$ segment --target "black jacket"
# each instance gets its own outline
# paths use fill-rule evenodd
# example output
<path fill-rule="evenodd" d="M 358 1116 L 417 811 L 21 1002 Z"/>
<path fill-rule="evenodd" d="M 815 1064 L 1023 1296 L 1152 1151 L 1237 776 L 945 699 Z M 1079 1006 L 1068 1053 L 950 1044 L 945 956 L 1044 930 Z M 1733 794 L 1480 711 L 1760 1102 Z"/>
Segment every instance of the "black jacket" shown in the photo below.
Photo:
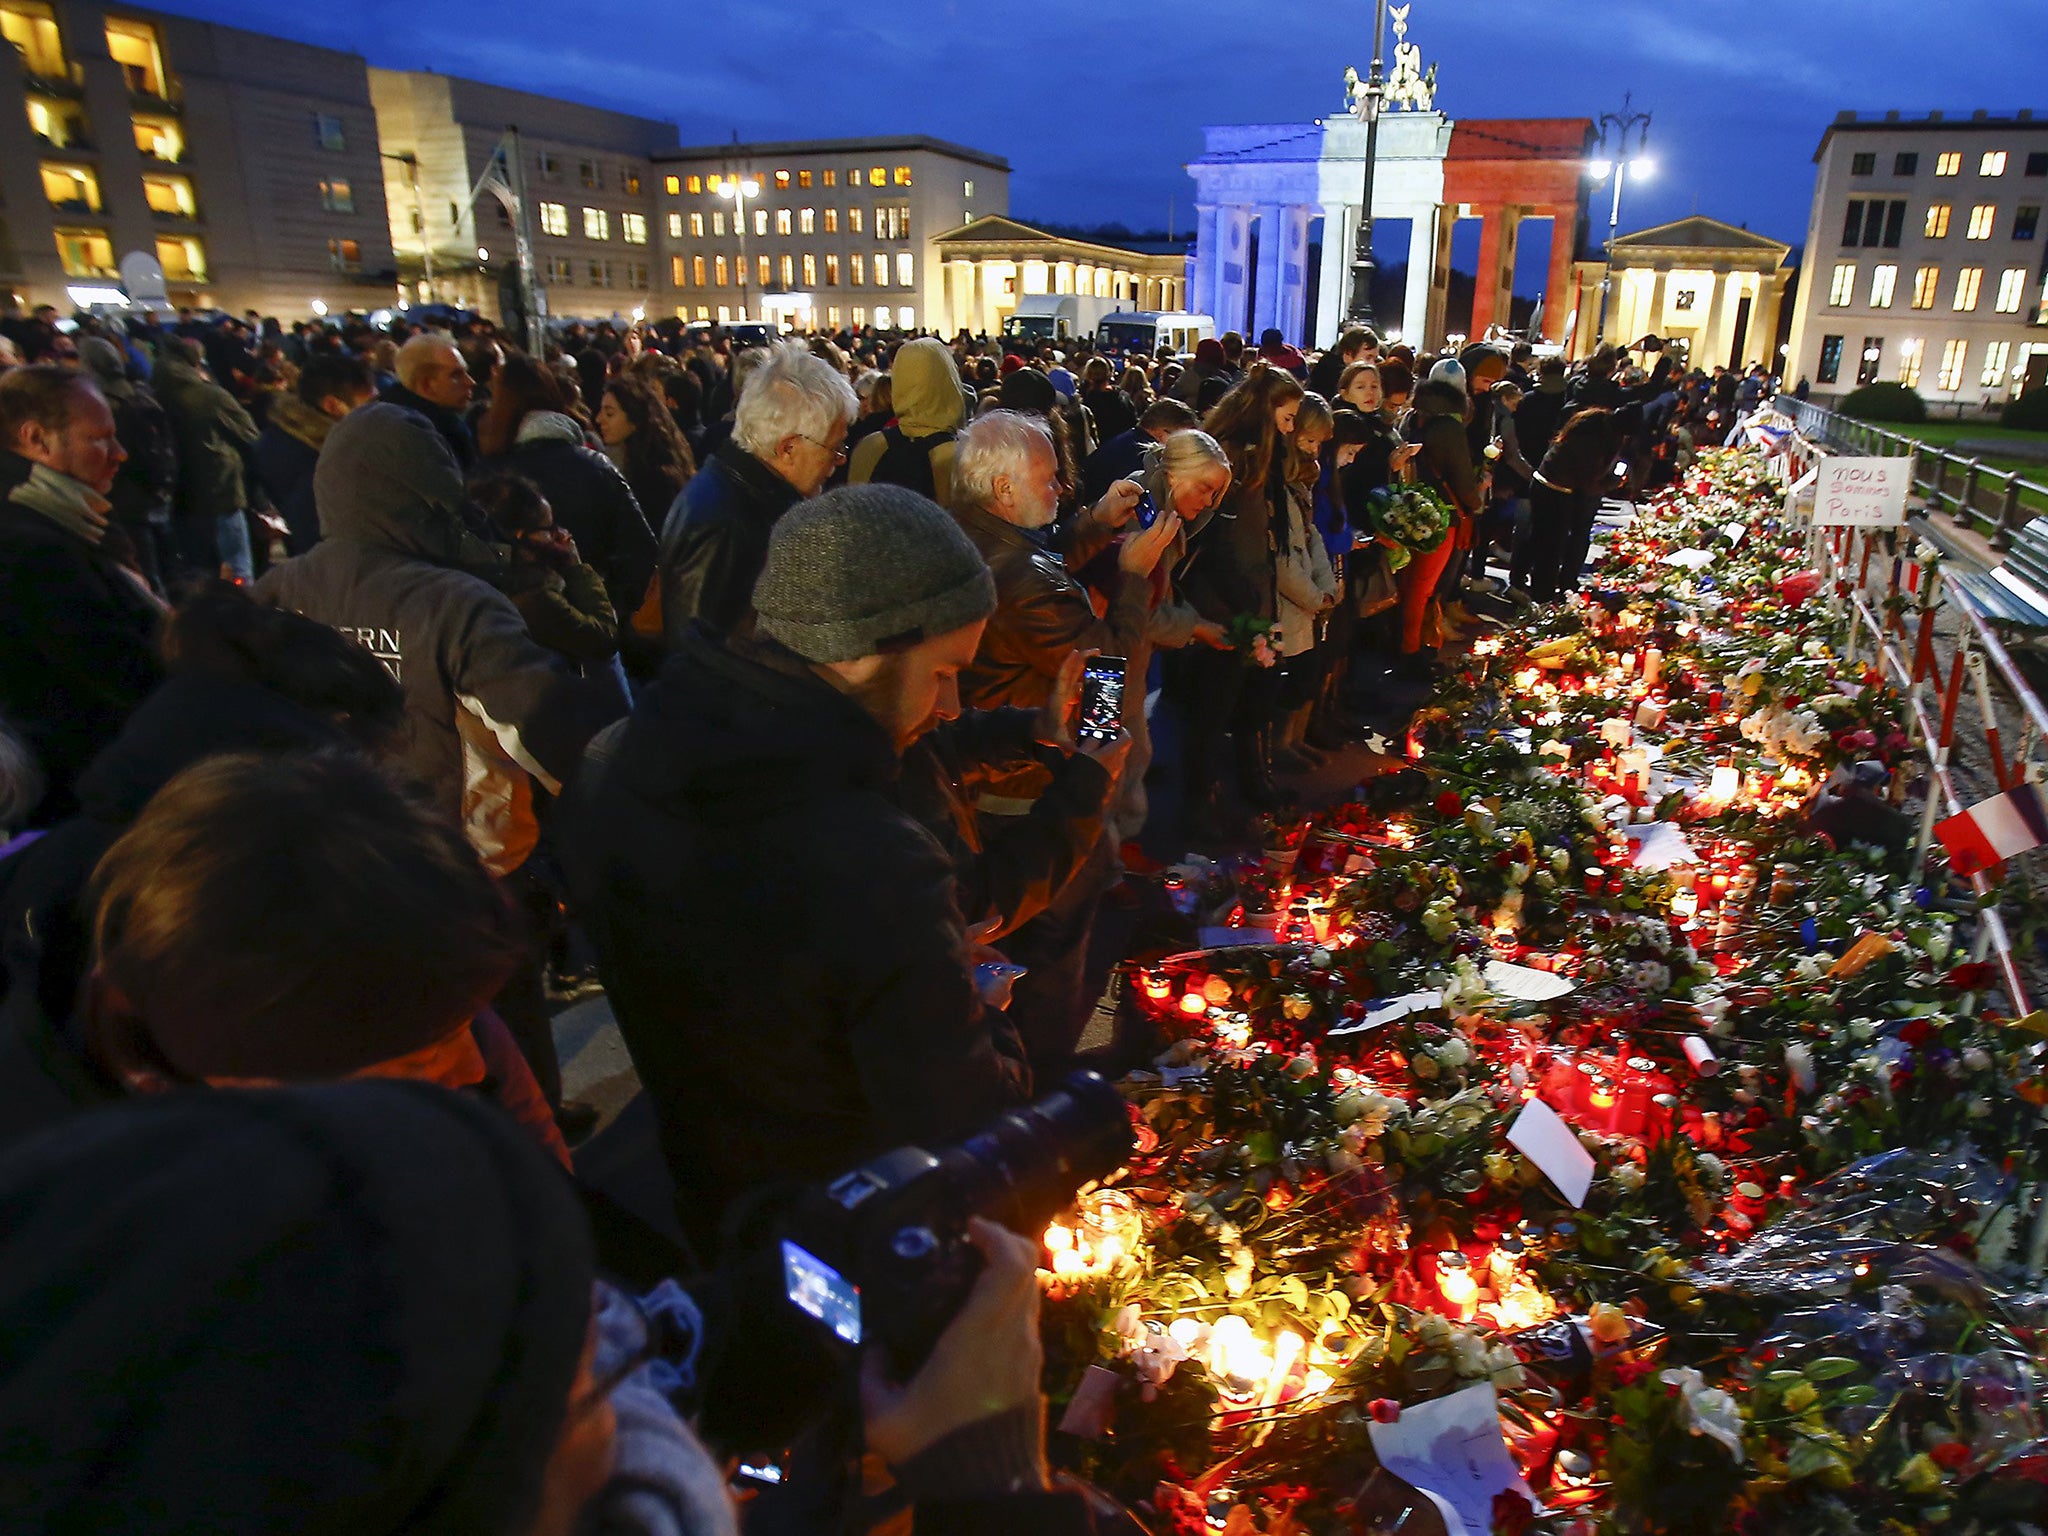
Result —
<path fill-rule="evenodd" d="M 162 677 L 155 640 L 162 613 L 139 577 L 116 562 L 105 545 L 96 547 L 41 514 L 6 500 L 34 468 L 15 454 L 0 451 L 0 712 L 33 748 L 48 777 L 48 792 L 30 822 L 41 827 L 72 813 L 76 777 L 99 749 L 111 741 L 129 712 Z"/>
<path fill-rule="evenodd" d="M 1517 439 L 1525 460 L 1533 466 L 1539 466 L 1549 446 L 1571 411 L 1566 390 L 1562 388 L 1547 389 L 1540 385 L 1527 393 L 1517 409 L 1515 417 Z"/>
<path fill-rule="evenodd" d="M 668 645 L 677 646 L 698 620 L 719 635 L 750 631 L 753 617 L 752 590 L 765 563 L 769 536 L 780 517 L 801 498 L 793 485 L 734 443 L 725 442 L 684 489 L 668 512 L 661 534 L 660 555 L 663 627 Z"/>
<path fill-rule="evenodd" d="M 904 804 L 895 749 L 872 718 L 787 652 L 765 641 L 721 642 L 700 627 L 685 637 L 626 723 L 600 735 L 565 806 L 564 861 L 625 1041 L 656 1111 L 685 1229 L 706 1257 L 718 1248 L 718 1224 L 737 1195 L 778 1181 L 823 1179 L 902 1143 L 935 1146 L 972 1130 L 1022 1091 L 1021 1069 L 1001 1053 L 972 988 L 950 859 Z"/>
<path fill-rule="evenodd" d="M 646 596 L 655 566 L 657 544 L 639 503 L 622 474 L 605 455 L 576 441 L 539 437 L 521 442 L 505 453 L 485 460 L 485 467 L 513 471 L 533 481 L 551 504 L 557 524 L 573 536 L 582 561 L 600 573 L 613 608 L 623 618 L 636 611 Z"/>
<path fill-rule="evenodd" d="M 288 393 L 276 397 L 251 454 L 258 482 L 288 527 L 287 547 L 290 554 L 303 554 L 319 541 L 319 525 L 313 483 L 321 446 L 333 424 L 331 419 Z"/>
<path fill-rule="evenodd" d="M 427 419 L 448 446 L 464 476 L 477 464 L 479 453 L 471 428 L 462 415 L 428 400 L 395 381 L 380 397 L 384 401 L 418 413 Z"/>
<path fill-rule="evenodd" d="M 1091 506 L 1098 502 L 1115 480 L 1137 474 L 1143 467 L 1145 450 L 1155 442 L 1151 436 L 1134 428 L 1106 438 L 1102 445 L 1083 462 L 1081 496 L 1083 503 Z"/>

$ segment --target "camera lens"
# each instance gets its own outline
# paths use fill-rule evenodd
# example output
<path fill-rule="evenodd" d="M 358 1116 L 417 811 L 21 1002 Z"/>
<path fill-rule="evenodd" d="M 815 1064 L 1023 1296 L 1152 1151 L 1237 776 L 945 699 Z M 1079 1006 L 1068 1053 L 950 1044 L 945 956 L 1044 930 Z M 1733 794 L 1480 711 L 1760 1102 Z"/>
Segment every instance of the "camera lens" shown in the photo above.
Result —
<path fill-rule="evenodd" d="M 1060 1088 L 1027 1107 L 1007 1112 L 982 1132 L 966 1141 L 947 1158 L 965 1207 L 992 1215 L 1023 1231 L 1042 1224 L 1065 1206 L 1082 1183 L 1108 1175 L 1124 1163 L 1133 1145 L 1128 1111 L 1121 1095 L 1096 1072 L 1076 1072 Z"/>

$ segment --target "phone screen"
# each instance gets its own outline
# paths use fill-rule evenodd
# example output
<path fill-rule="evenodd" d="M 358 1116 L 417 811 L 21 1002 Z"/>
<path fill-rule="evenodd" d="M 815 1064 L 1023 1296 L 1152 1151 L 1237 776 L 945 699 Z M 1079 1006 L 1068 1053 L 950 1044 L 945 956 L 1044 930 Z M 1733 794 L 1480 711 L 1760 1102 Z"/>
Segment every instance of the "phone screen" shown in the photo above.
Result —
<path fill-rule="evenodd" d="M 782 1249 L 786 1293 L 791 1303 L 822 1323 L 848 1345 L 858 1345 L 862 1338 L 859 1289 L 823 1261 L 793 1242 L 784 1239 Z"/>
<path fill-rule="evenodd" d="M 1088 662 L 1084 673 L 1078 734 L 1082 739 L 1107 742 L 1115 739 L 1122 728 L 1126 662 L 1124 658 L 1098 656 Z"/>

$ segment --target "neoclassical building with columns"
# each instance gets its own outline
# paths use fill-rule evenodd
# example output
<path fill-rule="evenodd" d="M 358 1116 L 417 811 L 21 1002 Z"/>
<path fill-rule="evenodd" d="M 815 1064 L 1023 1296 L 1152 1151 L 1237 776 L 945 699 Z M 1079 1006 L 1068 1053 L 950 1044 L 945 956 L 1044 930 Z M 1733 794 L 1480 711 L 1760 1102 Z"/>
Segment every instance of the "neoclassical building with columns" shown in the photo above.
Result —
<path fill-rule="evenodd" d="M 1774 373 L 1781 368 L 1776 349 L 1783 301 L 1792 275 L 1786 264 L 1790 246 L 1708 217 L 1694 216 L 1618 237 L 1614 244 L 1606 338 L 1624 345 L 1651 334 L 1681 344 L 1691 366 L 1745 368 L 1758 362 Z M 1586 355 L 1597 343 L 1601 283 L 1607 264 L 1590 260 L 1575 265 L 1572 293 L 1576 317 L 1570 342 L 1574 355 Z"/>
<path fill-rule="evenodd" d="M 1584 223 L 1586 165 L 1595 127 L 1589 119 L 1459 120 L 1426 108 L 1383 112 L 1379 124 L 1372 203 L 1375 224 L 1407 223 L 1407 273 L 1401 315 L 1382 317 L 1383 327 L 1418 345 L 1440 345 L 1446 333 L 1476 335 L 1508 321 L 1518 237 L 1525 219 L 1553 221 L 1543 328 L 1546 339 L 1562 340 L 1569 312 L 1558 300 L 1568 286 Z M 1204 153 L 1186 166 L 1197 185 L 1198 234 L 1188 306 L 1250 336 L 1276 327 L 1292 342 L 1326 347 L 1337 335 L 1349 297 L 1353 249 L 1363 208 L 1366 124 L 1348 113 L 1305 123 L 1206 127 Z M 1447 314 L 1453 230 L 1462 217 L 1480 220 L 1479 274 L 1471 315 Z"/>

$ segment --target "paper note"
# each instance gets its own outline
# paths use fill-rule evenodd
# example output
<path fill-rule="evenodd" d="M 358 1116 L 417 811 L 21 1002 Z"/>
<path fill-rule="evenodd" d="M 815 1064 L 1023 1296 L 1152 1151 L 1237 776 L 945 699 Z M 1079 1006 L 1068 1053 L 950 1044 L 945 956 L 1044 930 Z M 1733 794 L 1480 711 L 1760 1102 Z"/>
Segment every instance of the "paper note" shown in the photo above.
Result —
<path fill-rule="evenodd" d="M 1443 998 L 1441 990 L 1426 990 L 1374 1003 L 1363 1018 L 1356 1023 L 1330 1029 L 1326 1034 L 1332 1038 L 1375 1028 L 1421 1010 L 1441 1006 Z"/>
<path fill-rule="evenodd" d="M 1541 1098 L 1530 1098 L 1506 1134 L 1509 1141 L 1532 1160 L 1571 1205 L 1582 1209 L 1595 1169 L 1595 1158 L 1582 1146 L 1572 1128 Z"/>
<path fill-rule="evenodd" d="M 1633 845 L 1631 863 L 1636 868 L 1658 871 L 1679 864 L 1698 863 L 1697 853 L 1682 828 L 1670 822 L 1650 822 L 1626 827 L 1623 831 Z"/>
<path fill-rule="evenodd" d="M 1517 1469 L 1503 1436 L 1496 1393 L 1491 1383 L 1483 1383 L 1440 1399 L 1404 1408 L 1398 1421 L 1390 1424 L 1371 1422 L 1368 1432 L 1381 1465 L 1428 1495 L 1444 1515 L 1448 1536 L 1489 1536 L 1493 1528 L 1492 1504 L 1496 1493 L 1511 1491 L 1538 1503 Z"/>
<path fill-rule="evenodd" d="M 1575 989 L 1572 982 L 1553 973 L 1492 959 L 1484 966 L 1483 978 L 1489 989 L 1498 997 L 1520 1001 L 1541 1002 L 1565 995 Z"/>
<path fill-rule="evenodd" d="M 1714 562 L 1715 556 L 1713 551 L 1701 549 L 1675 550 L 1664 556 L 1662 563 L 1697 572 Z"/>

